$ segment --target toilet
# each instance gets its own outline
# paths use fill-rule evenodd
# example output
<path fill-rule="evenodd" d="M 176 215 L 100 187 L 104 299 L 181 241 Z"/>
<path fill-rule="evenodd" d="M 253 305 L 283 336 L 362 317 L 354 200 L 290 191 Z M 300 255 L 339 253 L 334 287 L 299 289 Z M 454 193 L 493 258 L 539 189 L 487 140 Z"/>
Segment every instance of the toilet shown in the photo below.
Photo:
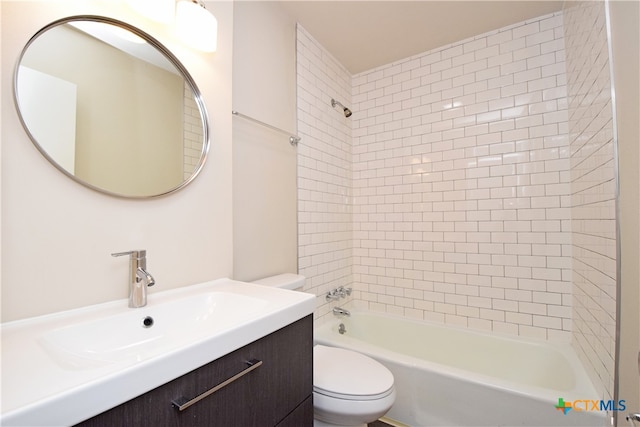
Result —
<path fill-rule="evenodd" d="M 369 357 L 351 350 L 315 344 L 313 350 L 314 363 L 313 370 L 314 427 L 343 426 L 363 426 L 378 419 L 390 409 L 396 398 L 393 375 L 386 367 Z M 252 282 L 257 284 L 295 290 L 301 290 L 305 280 L 304 276 L 293 274 L 282 274 Z"/>

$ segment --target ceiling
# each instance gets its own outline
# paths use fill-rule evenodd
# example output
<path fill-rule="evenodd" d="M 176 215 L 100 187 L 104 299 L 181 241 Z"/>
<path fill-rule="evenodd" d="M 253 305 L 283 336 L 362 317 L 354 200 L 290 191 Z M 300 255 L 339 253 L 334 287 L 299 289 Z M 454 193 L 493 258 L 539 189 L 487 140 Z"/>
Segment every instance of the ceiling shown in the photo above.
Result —
<path fill-rule="evenodd" d="M 300 1 L 283 1 L 282 6 L 322 45 L 353 74 L 355 74 L 423 52 L 512 24 L 561 10 L 563 2 L 546 0 L 532 1 L 454 1 L 405 1 L 401 0 L 383 1 L 319 1 L 305 0 Z"/>

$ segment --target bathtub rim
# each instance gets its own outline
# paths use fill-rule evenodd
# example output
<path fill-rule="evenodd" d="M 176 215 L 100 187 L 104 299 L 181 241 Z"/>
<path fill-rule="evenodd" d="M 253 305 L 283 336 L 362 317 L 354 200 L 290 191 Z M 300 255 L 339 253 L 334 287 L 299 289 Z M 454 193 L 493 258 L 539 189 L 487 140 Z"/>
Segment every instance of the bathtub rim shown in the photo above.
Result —
<path fill-rule="evenodd" d="M 438 372 L 444 376 L 483 385 L 549 403 L 556 403 L 561 396 L 565 401 L 584 400 L 600 400 L 595 388 L 570 343 L 561 343 L 534 338 L 517 336 L 469 328 L 426 320 L 413 319 L 389 313 L 353 309 L 350 316 L 356 318 L 360 315 L 369 315 L 438 328 L 445 329 L 452 329 L 466 333 L 511 341 L 524 342 L 529 344 L 551 348 L 559 352 L 568 362 L 572 368 L 575 381 L 574 387 L 570 390 L 559 390 L 515 382 L 500 378 L 410 356 L 380 347 L 346 335 L 340 335 L 333 331 L 342 320 L 338 319 L 329 319 L 314 328 L 314 344 L 320 344 L 351 349 L 384 361 L 396 363 L 409 368 L 422 368 Z"/>

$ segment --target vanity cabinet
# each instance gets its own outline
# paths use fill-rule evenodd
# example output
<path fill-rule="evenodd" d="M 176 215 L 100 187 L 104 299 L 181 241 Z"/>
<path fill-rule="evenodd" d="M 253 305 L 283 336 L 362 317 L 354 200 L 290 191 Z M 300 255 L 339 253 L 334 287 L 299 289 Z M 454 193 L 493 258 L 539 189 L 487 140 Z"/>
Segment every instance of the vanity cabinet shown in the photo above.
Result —
<path fill-rule="evenodd" d="M 313 426 L 313 404 L 312 400 L 313 378 L 312 349 L 313 345 L 312 314 L 285 327 L 144 394 L 83 422 L 78 426 L 147 426 L 151 427 L 176 426 L 269 426 L 290 427 Z M 183 410 L 179 411 L 178 406 L 226 382 L 227 384 Z M 245 375 L 237 375 L 247 370 Z M 235 381 L 227 381 L 235 376 Z"/>

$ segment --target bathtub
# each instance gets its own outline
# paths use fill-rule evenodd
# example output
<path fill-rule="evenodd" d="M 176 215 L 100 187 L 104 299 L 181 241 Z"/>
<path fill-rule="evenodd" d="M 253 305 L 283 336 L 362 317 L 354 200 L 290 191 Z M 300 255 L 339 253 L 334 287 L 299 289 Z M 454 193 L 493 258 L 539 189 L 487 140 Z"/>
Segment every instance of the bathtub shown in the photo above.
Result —
<path fill-rule="evenodd" d="M 351 349 L 370 356 L 385 365 L 394 375 L 397 392 L 396 402 L 385 417 L 412 426 L 605 426 L 607 418 L 606 412 L 569 410 L 566 414 L 555 408 L 560 397 L 566 402 L 578 400 L 600 400 L 577 357 L 569 346 L 487 334 L 453 327 L 410 320 L 384 314 L 353 312 L 349 318 L 334 319 L 314 329 L 315 343 Z M 344 334 L 338 333 L 341 322 L 346 330 Z"/>

